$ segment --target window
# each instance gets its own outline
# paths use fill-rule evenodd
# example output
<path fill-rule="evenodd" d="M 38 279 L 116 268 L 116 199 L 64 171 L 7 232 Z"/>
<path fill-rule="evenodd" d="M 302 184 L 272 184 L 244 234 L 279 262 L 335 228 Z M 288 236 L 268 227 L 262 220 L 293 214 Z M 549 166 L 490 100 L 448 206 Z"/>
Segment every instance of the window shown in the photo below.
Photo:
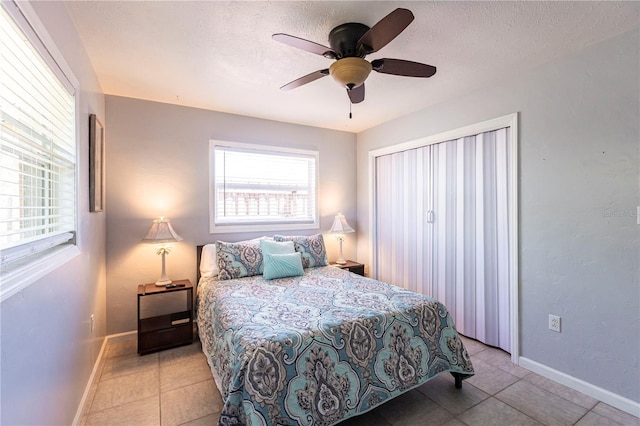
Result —
<path fill-rule="evenodd" d="M 49 272 L 70 256 L 69 249 L 75 247 L 76 215 L 77 202 L 76 191 L 76 118 L 75 79 L 60 69 L 61 58 L 53 58 L 49 52 L 57 52 L 45 33 L 31 29 L 43 27 L 27 5 L 10 4 L 0 8 L 0 248 L 2 300 Z"/>
<path fill-rule="evenodd" d="M 302 229 L 318 228 L 317 197 L 317 174 L 318 152 L 314 151 L 217 141 L 210 141 L 210 164 L 212 183 L 210 190 L 210 211 L 211 233 Z"/>

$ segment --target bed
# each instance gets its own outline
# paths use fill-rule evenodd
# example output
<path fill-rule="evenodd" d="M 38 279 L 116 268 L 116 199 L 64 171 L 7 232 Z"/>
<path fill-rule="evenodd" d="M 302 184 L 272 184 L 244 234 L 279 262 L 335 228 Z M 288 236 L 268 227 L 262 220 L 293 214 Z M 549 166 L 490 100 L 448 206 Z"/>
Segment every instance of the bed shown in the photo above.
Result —
<path fill-rule="evenodd" d="M 364 413 L 442 373 L 451 372 L 456 387 L 474 374 L 471 362 L 447 309 L 434 299 L 327 265 L 324 247 L 316 248 L 317 258 L 306 261 L 301 274 L 272 279 L 263 262 L 274 257 L 262 252 L 254 242 L 233 243 L 231 253 L 222 253 L 218 242 L 216 258 L 222 269 L 214 276 L 200 276 L 204 257 L 200 261 L 198 289 L 198 330 L 202 347 L 223 400 L 219 424 L 270 425 L 333 425 L 345 419 Z M 231 266 L 232 276 L 224 275 L 225 264 Z M 301 249 L 296 241 L 295 252 L 309 250 L 309 244 Z M 294 237 L 303 242 L 309 237 Z M 306 253 L 300 253 L 302 262 Z"/>

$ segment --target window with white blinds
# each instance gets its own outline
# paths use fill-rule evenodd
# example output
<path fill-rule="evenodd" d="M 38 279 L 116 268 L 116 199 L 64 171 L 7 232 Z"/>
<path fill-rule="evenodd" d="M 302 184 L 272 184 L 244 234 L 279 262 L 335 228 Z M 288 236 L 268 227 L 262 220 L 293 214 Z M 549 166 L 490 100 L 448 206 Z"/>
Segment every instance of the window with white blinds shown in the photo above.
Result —
<path fill-rule="evenodd" d="M 314 151 L 226 142 L 210 141 L 210 158 L 212 182 L 211 193 L 211 232 L 217 233 L 259 230 L 309 229 L 318 227 L 317 198 L 317 180 L 318 152 Z"/>
<path fill-rule="evenodd" d="M 0 7 L 0 263 L 3 275 L 34 262 L 61 245 L 74 243 L 76 226 L 76 103 L 73 85 L 68 81 L 61 81 L 59 76 L 65 74 L 57 66 L 57 61 L 51 57 L 43 57 L 39 52 L 50 50 L 28 24 L 19 26 L 4 8 Z M 42 44 L 35 47 L 30 40 L 36 40 Z M 24 27 L 33 32 L 26 34 L 20 28 Z M 18 11 L 19 18 L 26 19 Z"/>

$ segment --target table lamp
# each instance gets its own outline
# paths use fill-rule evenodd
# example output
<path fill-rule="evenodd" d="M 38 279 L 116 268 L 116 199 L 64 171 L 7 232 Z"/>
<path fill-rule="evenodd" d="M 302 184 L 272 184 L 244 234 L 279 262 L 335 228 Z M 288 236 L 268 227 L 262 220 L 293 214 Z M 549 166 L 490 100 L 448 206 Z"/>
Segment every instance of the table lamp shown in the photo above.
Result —
<path fill-rule="evenodd" d="M 335 216 L 333 224 L 329 232 L 332 234 L 336 234 L 336 237 L 339 242 L 340 250 L 339 258 L 335 262 L 342 265 L 347 263 L 343 256 L 342 245 L 345 238 L 344 234 L 348 233 L 352 233 L 356 231 L 347 223 L 346 219 L 342 213 L 339 213 Z"/>
<path fill-rule="evenodd" d="M 157 286 L 165 286 L 172 283 L 166 274 L 165 259 L 165 255 L 170 254 L 171 248 L 163 244 L 180 241 L 183 239 L 174 230 L 171 225 L 169 219 L 162 217 L 158 219 L 154 220 L 152 225 L 146 236 L 142 241 L 146 243 L 155 244 L 162 244 L 157 250 L 157 254 L 162 256 L 162 270 L 160 279 L 154 284 Z"/>

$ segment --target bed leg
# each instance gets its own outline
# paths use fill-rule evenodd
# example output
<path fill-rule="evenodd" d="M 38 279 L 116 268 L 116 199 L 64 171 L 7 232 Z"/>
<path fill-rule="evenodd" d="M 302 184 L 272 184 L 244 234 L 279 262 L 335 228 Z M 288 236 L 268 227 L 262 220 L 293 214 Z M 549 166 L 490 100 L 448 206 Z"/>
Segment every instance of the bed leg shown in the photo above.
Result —
<path fill-rule="evenodd" d="M 453 372 L 451 373 L 455 380 L 455 388 L 460 389 L 462 386 L 462 374 Z"/>

